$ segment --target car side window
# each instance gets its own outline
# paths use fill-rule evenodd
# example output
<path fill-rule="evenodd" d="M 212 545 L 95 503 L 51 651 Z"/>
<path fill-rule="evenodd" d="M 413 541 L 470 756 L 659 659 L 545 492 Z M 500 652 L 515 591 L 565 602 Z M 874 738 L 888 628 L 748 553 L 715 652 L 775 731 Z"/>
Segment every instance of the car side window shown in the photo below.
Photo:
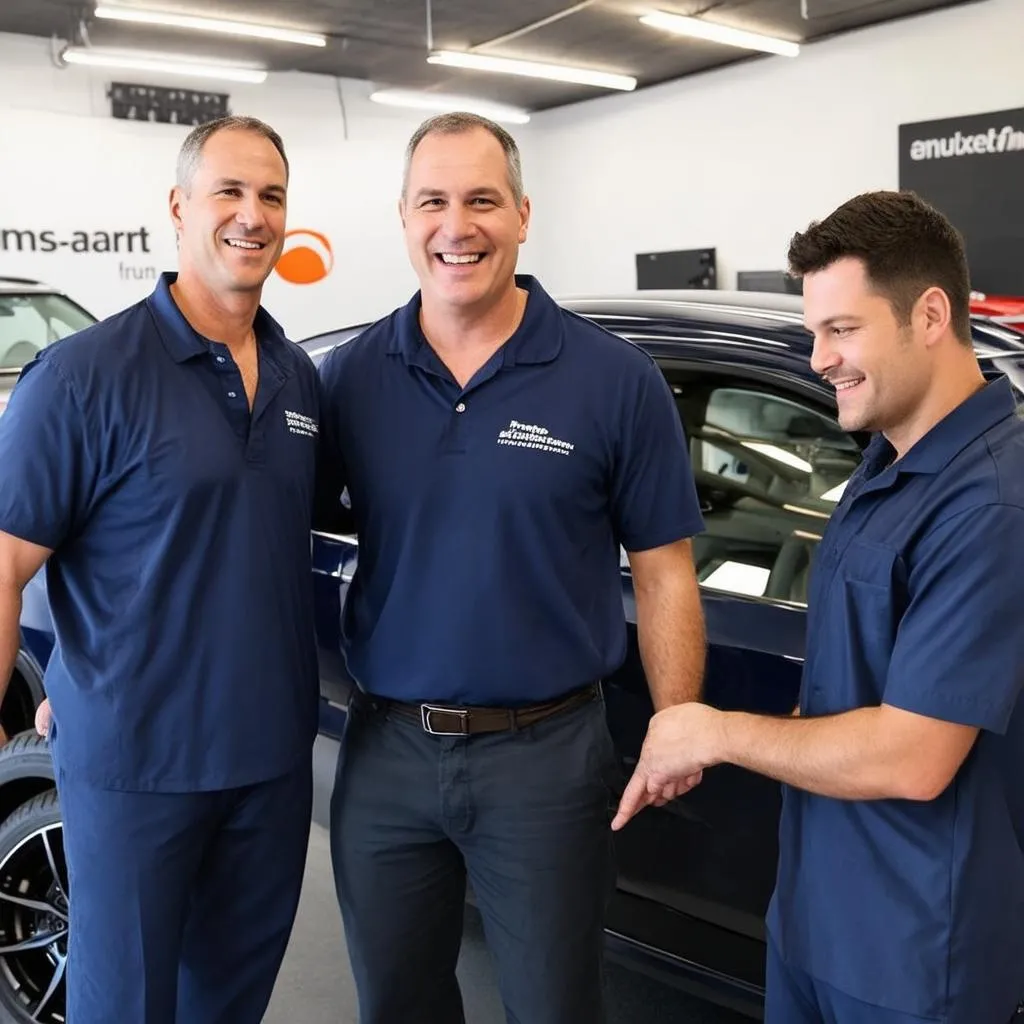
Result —
<path fill-rule="evenodd" d="M 19 369 L 32 359 L 48 342 L 46 322 L 35 307 L 23 302 L 8 301 L 0 305 L 0 369 Z"/>
<path fill-rule="evenodd" d="M 825 411 L 774 384 L 666 373 L 686 430 L 694 473 L 705 519 L 705 532 L 693 540 L 698 578 L 704 588 L 751 597 L 805 605 L 810 568 L 824 528 L 849 479 L 861 460 L 861 446 Z"/>
<path fill-rule="evenodd" d="M 47 294 L 30 295 L 0 295 L 0 371 L 20 370 L 48 345 L 89 325 L 92 319 L 61 297 Z"/>

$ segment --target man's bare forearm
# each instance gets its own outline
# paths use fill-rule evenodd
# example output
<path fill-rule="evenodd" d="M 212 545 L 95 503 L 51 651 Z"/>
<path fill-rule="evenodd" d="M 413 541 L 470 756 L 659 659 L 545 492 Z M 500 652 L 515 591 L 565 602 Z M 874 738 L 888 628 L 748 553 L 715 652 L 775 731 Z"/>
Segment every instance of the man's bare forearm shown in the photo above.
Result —
<path fill-rule="evenodd" d="M 0 584 L 0 702 L 5 694 L 15 665 L 20 645 L 20 629 L 19 625 L 22 605 L 21 587 L 9 584 Z"/>
<path fill-rule="evenodd" d="M 637 625 L 639 650 L 655 710 L 659 711 L 671 705 L 700 699 L 705 667 L 705 632 L 699 592 L 695 582 L 683 576 L 649 589 L 636 589 Z"/>
<path fill-rule="evenodd" d="M 732 711 L 721 715 L 718 760 L 732 763 L 809 792 L 836 799 L 865 800 L 893 798 L 914 799 L 933 799 L 944 784 L 940 776 L 938 782 L 919 756 L 919 749 L 906 729 L 904 714 L 884 706 L 856 709 L 833 716 L 776 718 Z M 968 750 L 974 730 L 956 726 L 960 733 L 954 740 Z"/>

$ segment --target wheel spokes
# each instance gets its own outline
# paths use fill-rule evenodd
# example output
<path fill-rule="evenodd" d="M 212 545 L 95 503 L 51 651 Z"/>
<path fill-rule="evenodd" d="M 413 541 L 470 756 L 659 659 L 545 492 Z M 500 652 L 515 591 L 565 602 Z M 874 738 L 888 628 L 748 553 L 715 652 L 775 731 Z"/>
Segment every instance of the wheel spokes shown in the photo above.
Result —
<path fill-rule="evenodd" d="M 63 868 L 63 851 L 58 822 L 39 826 L 7 852 L 0 864 L 0 983 L 16 994 L 25 1020 L 47 1024 L 63 1020 L 63 985 L 66 977 L 67 941 L 69 927 L 68 886 Z"/>
<path fill-rule="evenodd" d="M 40 1015 L 46 1007 L 53 997 L 65 973 L 67 960 L 66 956 L 58 956 L 58 963 L 50 983 L 47 989 L 33 1013 L 31 1019 L 35 1021 L 40 1020 Z"/>
<path fill-rule="evenodd" d="M 67 928 L 38 934 L 29 939 L 7 945 L 0 945 L 0 955 L 14 954 L 47 947 L 67 934 Z"/>
<path fill-rule="evenodd" d="M 46 851 L 47 859 L 58 891 L 65 901 L 67 901 L 67 893 L 56 863 L 49 837 L 49 830 L 45 830 L 42 834 L 41 838 Z"/>
<path fill-rule="evenodd" d="M 54 915 L 64 922 L 68 922 L 68 914 L 50 903 L 15 896 L 0 890 L 0 900 L 12 903 L 41 913 Z"/>

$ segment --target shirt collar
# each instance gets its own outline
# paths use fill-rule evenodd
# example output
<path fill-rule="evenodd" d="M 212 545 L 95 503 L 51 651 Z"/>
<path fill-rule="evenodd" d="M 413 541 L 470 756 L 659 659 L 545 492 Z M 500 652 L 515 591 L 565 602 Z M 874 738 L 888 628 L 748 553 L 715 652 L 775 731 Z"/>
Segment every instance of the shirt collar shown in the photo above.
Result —
<path fill-rule="evenodd" d="M 913 473 L 932 474 L 940 472 L 964 449 L 1007 417 L 1017 414 L 1017 407 L 1012 385 L 1006 377 L 1000 377 L 980 389 L 943 418 L 899 460 L 894 463 L 895 449 L 882 434 L 875 435 L 864 452 L 865 476 L 871 478 L 890 468 L 893 480 L 898 473 Z"/>
<path fill-rule="evenodd" d="M 502 347 L 503 365 L 509 367 L 519 364 L 539 364 L 552 361 L 557 357 L 562 347 L 564 326 L 560 308 L 532 275 L 515 275 L 516 286 L 527 291 L 527 303 L 522 320 L 518 328 Z M 417 292 L 408 304 L 397 311 L 395 325 L 388 348 L 389 355 L 400 355 L 407 364 L 421 365 L 425 356 L 432 352 L 420 326 L 421 293 Z"/>
<path fill-rule="evenodd" d="M 165 272 L 161 276 L 155 289 L 146 301 L 157 327 L 158 332 L 170 356 L 178 363 L 209 353 L 211 341 L 198 333 L 188 322 L 178 307 L 170 291 L 170 287 L 177 279 L 177 273 Z M 257 311 L 254 323 L 256 338 L 264 354 L 279 355 L 281 346 L 289 344 L 280 325 L 261 305 Z"/>

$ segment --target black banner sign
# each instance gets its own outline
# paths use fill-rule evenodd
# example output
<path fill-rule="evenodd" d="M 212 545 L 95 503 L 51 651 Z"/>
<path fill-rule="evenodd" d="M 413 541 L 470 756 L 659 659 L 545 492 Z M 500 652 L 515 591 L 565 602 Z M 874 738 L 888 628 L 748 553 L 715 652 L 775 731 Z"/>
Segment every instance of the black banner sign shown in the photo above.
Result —
<path fill-rule="evenodd" d="M 978 115 L 903 125 L 899 129 L 899 186 L 904 189 L 912 189 L 945 213 L 962 233 L 966 242 L 973 289 L 993 294 L 1024 296 L 1024 108 Z"/>

